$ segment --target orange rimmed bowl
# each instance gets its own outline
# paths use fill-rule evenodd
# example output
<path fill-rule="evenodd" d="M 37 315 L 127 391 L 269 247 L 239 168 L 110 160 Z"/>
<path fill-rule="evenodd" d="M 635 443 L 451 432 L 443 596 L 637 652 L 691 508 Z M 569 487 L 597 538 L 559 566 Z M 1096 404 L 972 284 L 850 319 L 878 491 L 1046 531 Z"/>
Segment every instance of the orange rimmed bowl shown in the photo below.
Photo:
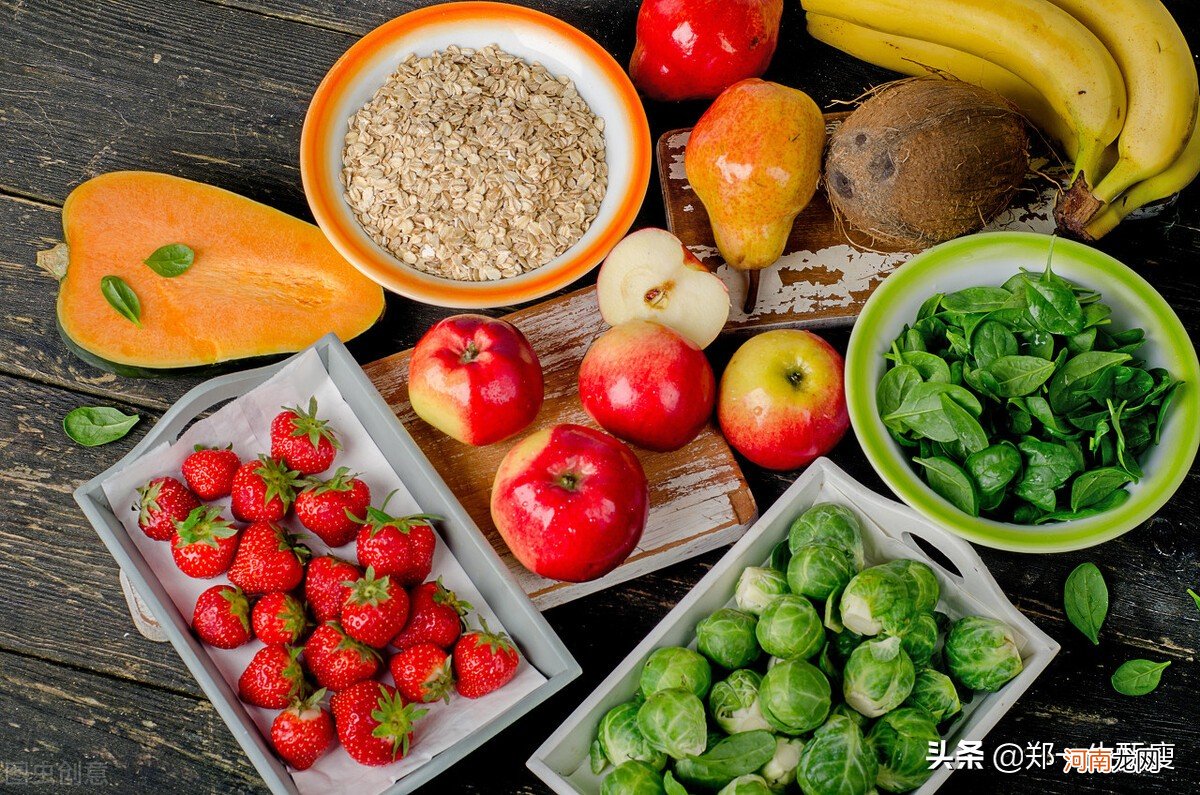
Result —
<path fill-rule="evenodd" d="M 383 24 L 359 40 L 335 63 L 317 89 L 306 116 L 301 137 L 300 162 L 303 185 L 314 218 L 336 249 L 363 273 L 391 291 L 425 303 L 454 308 L 485 308 L 525 303 L 565 287 L 594 268 L 631 227 L 645 195 L 651 167 L 651 144 L 646 115 L 635 90 L 621 66 L 596 41 L 561 20 L 527 8 L 495 2 L 457 2 L 416 10 Z M 362 228 L 344 197 L 341 179 L 343 145 L 348 121 L 374 94 L 408 54 L 426 55 L 453 46 L 480 48 L 491 44 L 531 62 L 539 61 L 554 75 L 568 75 L 593 112 L 604 120 L 608 185 L 598 213 L 583 237 L 556 259 L 526 274 L 489 282 L 460 281 L 428 274 L 406 264 L 373 241 Z"/>

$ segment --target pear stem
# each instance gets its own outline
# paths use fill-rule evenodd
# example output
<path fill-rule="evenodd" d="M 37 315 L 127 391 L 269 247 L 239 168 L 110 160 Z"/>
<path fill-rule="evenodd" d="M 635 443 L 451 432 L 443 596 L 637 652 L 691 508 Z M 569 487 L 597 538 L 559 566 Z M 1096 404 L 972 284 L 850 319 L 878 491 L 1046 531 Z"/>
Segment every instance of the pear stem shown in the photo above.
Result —
<path fill-rule="evenodd" d="M 760 271 L 757 269 L 746 271 L 747 279 L 747 287 L 743 307 L 744 314 L 749 315 L 754 312 L 758 296 L 760 277 Z"/>

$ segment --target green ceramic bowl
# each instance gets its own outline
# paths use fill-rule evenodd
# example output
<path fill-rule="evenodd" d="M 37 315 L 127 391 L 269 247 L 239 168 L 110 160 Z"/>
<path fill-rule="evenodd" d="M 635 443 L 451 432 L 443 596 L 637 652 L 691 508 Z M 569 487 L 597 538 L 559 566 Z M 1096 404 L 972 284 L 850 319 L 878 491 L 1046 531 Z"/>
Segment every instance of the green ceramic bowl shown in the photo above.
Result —
<path fill-rule="evenodd" d="M 1200 445 L 1200 363 L 1187 331 L 1165 299 L 1137 273 L 1106 254 L 1082 244 L 1058 238 L 1053 245 L 1053 269 L 1059 275 L 1102 293 L 1103 299 L 1111 308 L 1115 328 L 1144 327 L 1148 340 L 1141 353 L 1151 366 L 1163 367 L 1185 383 L 1178 389 L 1163 427 L 1161 443 L 1147 451 L 1142 459 L 1145 478 L 1128 487 L 1132 497 L 1114 510 L 1092 517 L 1066 522 L 1034 526 L 1005 523 L 967 515 L 932 491 L 918 476 L 901 447 L 891 439 L 879 417 L 875 403 L 876 387 L 885 370 L 884 354 L 905 324 L 913 321 L 921 303 L 931 295 L 979 285 L 999 285 L 1021 269 L 1040 271 L 1045 267 L 1052 238 L 1034 233 L 1001 232 L 977 234 L 951 241 L 918 254 L 887 277 L 867 301 L 850 337 L 846 367 L 847 394 L 852 425 L 868 458 L 881 477 L 902 500 L 934 522 L 972 542 L 1010 551 L 1051 553 L 1086 548 L 1120 536 L 1152 517 L 1172 496 L 1188 474 Z"/>

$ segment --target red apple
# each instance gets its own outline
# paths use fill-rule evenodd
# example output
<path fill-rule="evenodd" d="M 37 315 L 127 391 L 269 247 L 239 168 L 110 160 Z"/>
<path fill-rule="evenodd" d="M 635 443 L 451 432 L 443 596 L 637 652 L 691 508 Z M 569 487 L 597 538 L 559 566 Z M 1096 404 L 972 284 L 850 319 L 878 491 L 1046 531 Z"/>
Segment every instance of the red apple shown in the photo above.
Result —
<path fill-rule="evenodd" d="M 528 569 L 547 578 L 578 582 L 599 578 L 623 562 L 640 540 L 648 513 L 648 485 L 640 462 L 626 445 L 609 435 L 582 425 L 562 424 L 530 434 L 508 452 L 497 471 L 491 495 L 491 518 L 514 555 Z"/>
<path fill-rule="evenodd" d="M 673 101 L 716 97 L 727 87 L 745 78 L 764 74 L 776 48 L 783 5 L 782 0 L 643 0 L 637 19 L 636 40 L 629 68 L 632 79 L 645 95 L 653 99 Z"/>
<path fill-rule="evenodd" d="M 524 335 L 510 323 L 480 315 L 464 314 L 444 319 L 433 326 L 416 345 L 409 364 L 409 398 L 416 415 L 453 438 L 471 445 L 487 445 L 509 437 L 526 427 L 538 415 L 544 396 L 543 378 L 538 358 Z"/>
<path fill-rule="evenodd" d="M 843 436 L 849 425 L 844 386 L 844 364 L 841 355 L 819 336 L 802 330 L 774 330 L 757 335 L 742 345 L 732 357 L 721 379 L 718 407 L 718 418 L 723 433 L 736 450 L 757 465 L 776 470 L 789 470 L 803 466 L 832 449 Z"/>
<path fill-rule="evenodd" d="M 694 439 L 712 415 L 716 386 L 711 367 L 704 353 L 697 345 L 666 326 L 651 321 L 633 320 L 610 329 L 595 340 L 582 361 L 579 374 L 579 393 L 584 409 L 603 428 L 618 437 L 647 449 L 658 451 L 676 450 Z"/>

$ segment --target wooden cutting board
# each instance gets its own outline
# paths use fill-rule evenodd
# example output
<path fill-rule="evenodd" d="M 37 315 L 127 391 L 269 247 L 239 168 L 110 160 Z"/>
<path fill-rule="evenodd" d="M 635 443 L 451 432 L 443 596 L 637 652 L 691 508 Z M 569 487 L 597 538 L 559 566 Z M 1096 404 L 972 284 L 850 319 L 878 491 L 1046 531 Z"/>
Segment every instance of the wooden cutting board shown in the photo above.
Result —
<path fill-rule="evenodd" d="M 453 440 L 415 416 L 408 399 L 408 367 L 411 349 L 364 366 L 366 373 L 540 609 L 552 607 L 735 541 L 757 516 L 756 504 L 729 446 L 713 424 L 681 450 L 671 453 L 653 453 L 634 448 L 645 470 L 650 486 L 650 512 L 643 540 L 626 562 L 608 575 L 592 582 L 575 584 L 544 579 L 526 570 L 511 554 L 491 520 L 489 506 L 492 480 L 502 458 L 517 440 L 534 431 L 567 422 L 596 426 L 586 415 L 577 396 L 578 368 L 589 345 L 607 326 L 599 315 L 595 289 L 590 287 L 505 316 L 525 334 L 541 360 L 545 382 L 545 402 L 533 426 L 514 439 L 477 449 Z"/>
<path fill-rule="evenodd" d="M 668 131 L 657 142 L 657 160 L 669 229 L 704 262 L 715 269 L 730 289 L 732 309 L 726 331 L 753 331 L 782 327 L 814 327 L 852 324 L 876 285 L 892 270 L 913 255 L 913 251 L 900 251 L 866 235 L 844 229 L 835 218 L 822 187 L 796 220 L 780 262 L 762 272 L 757 310 L 749 317 L 741 311 L 745 289 L 745 275 L 725 266 L 716 248 L 707 212 L 687 181 L 683 155 L 691 128 Z M 1027 189 L 1021 192 L 1012 206 L 989 224 L 988 230 L 1017 230 L 1050 233 L 1054 228 L 1052 209 L 1055 193 L 1043 176 L 1031 173 Z M 832 133 L 850 112 L 826 113 L 827 133 Z"/>

